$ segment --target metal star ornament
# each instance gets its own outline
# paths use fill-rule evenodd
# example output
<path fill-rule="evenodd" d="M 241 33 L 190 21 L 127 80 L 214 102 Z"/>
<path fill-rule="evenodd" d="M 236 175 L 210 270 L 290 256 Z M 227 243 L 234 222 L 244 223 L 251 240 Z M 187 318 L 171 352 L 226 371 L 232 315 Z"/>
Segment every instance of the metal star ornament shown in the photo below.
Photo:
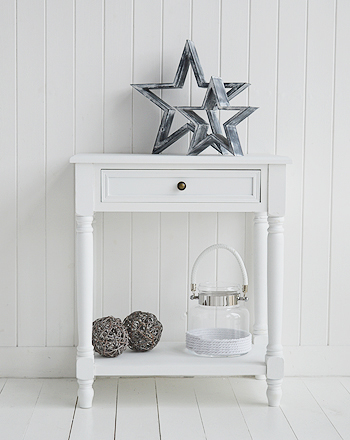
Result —
<path fill-rule="evenodd" d="M 203 103 L 201 107 L 187 106 L 176 107 L 178 111 L 186 117 L 195 128 L 188 151 L 188 155 L 197 155 L 210 146 L 214 147 L 221 154 L 230 153 L 236 156 L 244 156 L 239 139 L 236 126 L 245 119 L 257 109 L 256 107 L 242 107 L 230 106 L 229 101 L 231 99 L 239 93 L 239 89 L 235 92 L 226 93 L 224 84 L 221 78 L 215 77 L 211 77 Z M 218 114 L 219 110 L 233 110 L 238 112 L 222 125 L 226 136 L 225 138 L 220 122 Z M 194 111 L 205 110 L 209 121 L 208 123 Z M 212 134 L 208 134 L 209 124 L 212 130 Z"/>
<path fill-rule="evenodd" d="M 171 83 L 131 84 L 133 88 L 142 94 L 161 109 L 163 113 L 161 121 L 156 138 L 152 153 L 157 154 L 163 151 L 183 136 L 190 131 L 194 131 L 196 127 L 195 123 L 190 122 L 182 126 L 170 135 L 169 134 L 176 110 L 176 108 L 167 103 L 158 96 L 154 94 L 152 90 L 170 89 L 181 89 L 184 85 L 190 65 L 191 65 L 198 87 L 205 88 L 209 88 L 209 83 L 205 81 L 204 75 L 194 43 L 187 39 L 173 82 Z M 225 92 L 227 102 L 246 88 L 250 84 L 242 83 L 222 83 L 224 88 L 230 89 L 227 93 Z"/>

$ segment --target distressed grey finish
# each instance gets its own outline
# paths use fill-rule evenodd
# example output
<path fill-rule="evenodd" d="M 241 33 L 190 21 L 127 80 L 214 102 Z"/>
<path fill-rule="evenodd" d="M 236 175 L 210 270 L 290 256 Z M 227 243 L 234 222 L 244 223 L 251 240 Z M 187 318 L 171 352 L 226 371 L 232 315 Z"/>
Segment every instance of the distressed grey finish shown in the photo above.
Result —
<path fill-rule="evenodd" d="M 241 90 L 238 87 L 235 92 L 230 93 L 226 93 L 224 84 L 221 78 L 215 77 L 211 77 L 203 103 L 201 107 L 176 107 L 195 127 L 194 133 L 189 148 L 188 155 L 196 155 L 210 146 L 214 147 L 218 151 L 223 155 L 226 151 L 237 156 L 243 156 L 243 154 L 236 127 L 236 126 L 258 108 L 252 107 L 242 107 L 230 106 L 229 100 L 233 98 Z M 223 125 L 226 136 L 226 138 L 222 131 L 218 115 L 218 110 L 234 110 L 238 112 L 227 121 Z M 197 110 L 205 110 L 209 120 L 209 124 L 205 122 L 195 111 Z M 210 123 L 212 134 L 207 134 Z M 247 84 L 243 84 L 241 89 L 246 88 Z"/>
<path fill-rule="evenodd" d="M 224 83 L 221 78 L 212 77 L 209 83 L 205 81 L 204 75 L 194 43 L 187 39 L 174 79 L 172 83 L 131 84 L 133 88 L 142 94 L 161 109 L 163 113 L 152 153 L 159 154 L 191 130 L 193 134 L 188 153 L 192 155 L 198 154 L 210 145 L 222 154 L 230 154 L 243 155 L 236 128 L 237 124 L 256 109 L 249 107 L 231 107 L 228 102 L 250 85 L 246 83 Z M 190 65 L 191 65 L 198 87 L 207 88 L 202 107 L 173 107 L 155 94 L 152 90 L 171 89 L 183 88 Z M 240 112 L 224 124 L 225 138 L 218 117 L 218 109 L 240 110 Z M 177 109 L 190 121 L 169 135 L 176 110 Z M 193 111 L 196 110 L 206 110 L 211 128 L 212 134 L 208 135 L 209 124 Z"/>

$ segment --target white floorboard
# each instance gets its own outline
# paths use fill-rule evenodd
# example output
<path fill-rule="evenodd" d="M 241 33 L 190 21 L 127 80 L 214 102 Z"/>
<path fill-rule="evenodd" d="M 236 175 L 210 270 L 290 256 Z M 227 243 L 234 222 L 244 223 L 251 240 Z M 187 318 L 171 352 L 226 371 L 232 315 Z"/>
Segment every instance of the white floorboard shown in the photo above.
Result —
<path fill-rule="evenodd" d="M 306 440 L 350 440 L 350 377 L 328 378 L 285 378 L 283 385 L 283 395 L 281 408 L 267 407 L 266 382 L 249 377 L 143 378 L 124 378 L 98 378 L 94 383 L 95 395 L 92 409 L 79 409 L 76 404 L 77 383 L 72 379 L 0 379 L 0 440 L 13 440 L 180 440 L 287 440 L 291 439 Z"/>
<path fill-rule="evenodd" d="M 114 439 L 115 429 L 116 400 L 117 390 L 117 378 L 109 379 L 102 378 L 95 381 L 94 386 L 95 393 L 93 407 L 89 409 L 82 409 L 77 406 L 70 436 L 68 440 L 109 440 Z"/>
<path fill-rule="evenodd" d="M 284 380 L 283 389 L 283 400 L 281 404 L 281 408 L 285 416 L 289 422 L 295 434 L 299 440 L 309 440 L 313 438 L 317 438 L 317 440 L 340 440 L 340 436 L 324 412 L 302 380 L 295 378 L 288 378 Z M 317 379 L 318 383 L 321 380 Z"/>
<path fill-rule="evenodd" d="M 322 380 L 316 379 L 305 379 L 304 382 L 322 409 L 338 432 L 342 439 L 346 440 L 350 439 L 350 393 L 342 384 L 338 378 L 326 378 Z"/>
<path fill-rule="evenodd" d="M 286 440 L 295 439 L 296 437 L 293 431 L 283 413 L 281 408 L 267 407 L 266 390 L 266 382 L 263 380 L 257 380 L 254 378 L 230 378 L 231 385 L 235 394 L 253 440 Z"/>
<path fill-rule="evenodd" d="M 234 432 L 234 438 L 241 440 L 250 440 L 251 436 L 234 393 L 231 387 L 229 379 L 225 378 L 209 378 L 205 380 L 197 378 L 193 380 L 195 392 L 201 416 L 206 437 L 207 440 L 232 440 Z"/>
<path fill-rule="evenodd" d="M 29 380 L 21 379 L 8 379 L 0 395 L 0 420 L 1 438 L 5 440 L 19 440 L 23 439 L 26 433 L 41 391 L 43 384 L 43 380 L 37 380 L 33 379 Z"/>
<path fill-rule="evenodd" d="M 177 378 L 156 378 L 161 436 L 161 440 L 185 439 L 198 440 L 206 440 L 201 417 L 198 407 L 194 390 L 194 381 L 190 378 L 183 378 L 180 380 Z"/>
<path fill-rule="evenodd" d="M 118 388 L 116 427 L 116 440 L 130 439 L 147 440 L 159 438 L 159 430 L 158 415 L 156 391 L 154 378 L 135 378 L 120 380 Z"/>
<path fill-rule="evenodd" d="M 65 440 L 68 438 L 74 413 L 76 400 L 77 388 L 76 380 L 71 379 L 54 379 L 50 380 L 44 380 L 42 388 L 34 409 L 28 428 L 23 440 Z"/>

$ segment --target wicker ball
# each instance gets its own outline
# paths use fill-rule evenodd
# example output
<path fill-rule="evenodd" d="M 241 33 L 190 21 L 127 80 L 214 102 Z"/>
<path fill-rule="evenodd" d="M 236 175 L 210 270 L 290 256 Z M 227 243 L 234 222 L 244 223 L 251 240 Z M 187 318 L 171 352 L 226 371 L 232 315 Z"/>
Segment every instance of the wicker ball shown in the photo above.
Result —
<path fill-rule="evenodd" d="M 96 352 L 105 357 L 115 357 L 123 353 L 123 351 L 127 348 L 128 340 L 127 332 L 119 318 L 115 318 L 111 316 L 96 319 L 93 323 L 92 336 L 92 343 Z"/>
<path fill-rule="evenodd" d="M 135 311 L 124 319 L 123 324 L 127 331 L 128 335 L 128 347 L 133 350 L 138 351 L 147 351 L 153 349 L 158 343 L 162 333 L 163 327 L 154 314 L 140 311 Z"/>

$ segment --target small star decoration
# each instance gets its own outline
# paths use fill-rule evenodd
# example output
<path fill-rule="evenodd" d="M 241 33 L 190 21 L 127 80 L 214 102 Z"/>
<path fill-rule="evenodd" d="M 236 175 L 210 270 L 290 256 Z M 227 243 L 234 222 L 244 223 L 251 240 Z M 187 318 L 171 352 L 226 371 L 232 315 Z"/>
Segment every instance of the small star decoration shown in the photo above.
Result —
<path fill-rule="evenodd" d="M 230 154 L 243 157 L 243 154 L 236 127 L 241 122 L 257 109 L 256 107 L 240 107 L 230 106 L 230 101 L 250 85 L 246 83 L 224 83 L 220 77 L 211 77 L 209 84 L 205 81 L 204 75 L 194 43 L 187 39 L 173 82 L 169 83 L 135 84 L 130 85 L 159 107 L 163 112 L 162 118 L 152 153 L 159 154 L 191 130 L 193 133 L 189 148 L 188 155 L 197 155 L 208 147 L 211 146 L 221 154 Z M 173 107 L 153 93 L 152 90 L 167 89 L 182 89 L 190 66 L 191 65 L 198 87 L 207 88 L 202 106 L 179 106 Z M 187 118 L 189 122 L 185 124 L 169 135 L 176 110 Z M 233 110 L 238 112 L 223 124 L 224 134 L 219 119 L 219 110 Z M 197 114 L 197 110 L 205 110 L 208 116 L 209 124 Z M 208 134 L 209 125 L 212 133 Z"/>

